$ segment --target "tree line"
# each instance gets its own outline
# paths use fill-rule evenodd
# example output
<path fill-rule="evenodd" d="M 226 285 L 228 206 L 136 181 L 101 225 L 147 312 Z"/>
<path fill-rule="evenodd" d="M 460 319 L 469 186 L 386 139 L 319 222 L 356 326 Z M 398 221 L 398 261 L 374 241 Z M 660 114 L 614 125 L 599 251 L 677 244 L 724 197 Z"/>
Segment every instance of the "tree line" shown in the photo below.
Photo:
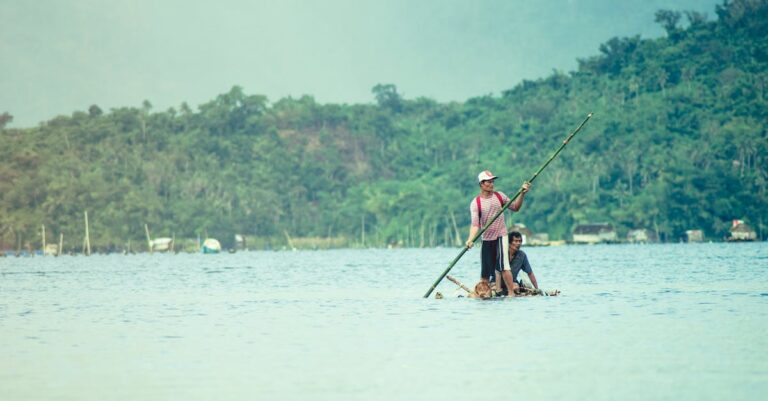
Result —
<path fill-rule="evenodd" d="M 186 238 L 211 235 L 230 247 L 235 233 L 279 243 L 288 237 L 344 238 L 347 245 L 453 246 L 467 234 L 470 201 L 477 192 L 476 174 L 487 168 L 500 176 L 496 189 L 513 194 L 589 111 L 596 113 L 589 125 L 538 179 L 522 210 L 511 218 L 555 239 L 568 239 L 577 223 L 610 222 L 623 234 L 634 227 L 654 230 L 663 241 L 678 241 L 687 229 L 702 229 L 709 239 L 725 238 L 731 219 L 743 219 L 766 238 L 768 225 L 768 145 L 766 87 L 768 83 L 768 1 L 736 0 L 717 5 L 715 21 L 695 12 L 659 11 L 655 18 L 667 32 L 663 38 L 615 37 L 599 46 L 599 54 L 579 60 L 576 72 L 556 72 L 537 80 L 526 80 L 496 96 L 481 96 L 461 102 L 440 103 L 427 98 L 404 99 L 393 84 L 380 84 L 372 89 L 373 104 L 320 104 L 310 96 L 269 101 L 265 96 L 248 94 L 238 86 L 195 109 L 186 104 L 166 110 L 155 110 L 150 103 L 104 111 L 96 105 L 25 129 L 5 128 L 12 115 L 0 114 L 0 249 L 40 242 L 40 225 L 45 224 L 50 235 L 64 232 L 70 244 L 82 242 L 84 210 L 89 212 L 94 244 L 121 248 L 127 241 L 142 242 L 146 223 L 159 235 Z"/>

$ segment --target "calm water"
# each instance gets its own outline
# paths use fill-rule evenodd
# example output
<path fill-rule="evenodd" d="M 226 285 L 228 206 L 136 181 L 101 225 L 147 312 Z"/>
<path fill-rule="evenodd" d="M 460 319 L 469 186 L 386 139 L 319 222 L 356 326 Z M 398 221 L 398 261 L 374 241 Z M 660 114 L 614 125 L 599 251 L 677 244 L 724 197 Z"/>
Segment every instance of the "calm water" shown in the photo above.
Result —
<path fill-rule="evenodd" d="M 215 255 L 163 255 L 0 258 L 0 400 L 479 400 L 500 399 L 553 400 L 759 400 L 768 395 L 768 243 L 739 244 L 578 246 L 526 249 L 543 289 L 560 288 L 562 296 L 486 301 L 457 298 L 422 300 L 421 296 L 458 252 L 454 249 L 402 250 L 349 250 L 290 252 L 249 252 Z M 471 286 L 479 274 L 479 250 L 471 250 L 450 273 Z M 447 280 L 437 289 L 448 296 L 460 293 Z"/>

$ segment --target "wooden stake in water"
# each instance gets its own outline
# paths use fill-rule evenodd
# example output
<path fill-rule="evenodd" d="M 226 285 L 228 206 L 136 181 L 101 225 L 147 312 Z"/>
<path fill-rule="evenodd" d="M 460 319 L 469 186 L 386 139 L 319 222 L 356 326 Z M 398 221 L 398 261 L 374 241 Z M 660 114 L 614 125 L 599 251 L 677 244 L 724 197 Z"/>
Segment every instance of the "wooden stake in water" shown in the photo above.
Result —
<path fill-rule="evenodd" d="M 63 233 L 60 233 L 59 244 L 57 251 L 57 256 L 61 255 L 63 248 Z"/>
<path fill-rule="evenodd" d="M 42 228 L 42 255 L 45 256 L 46 254 L 46 235 L 45 226 L 43 223 Z"/>
<path fill-rule="evenodd" d="M 296 248 L 293 243 L 291 237 L 287 231 L 288 230 L 284 230 L 284 234 L 286 238 L 289 249 L 294 250 L 296 250 Z"/>
<path fill-rule="evenodd" d="M 91 248 L 89 232 L 88 213 L 86 210 L 84 214 L 85 216 L 85 242 L 86 256 L 90 256 L 91 254 Z"/>
<path fill-rule="evenodd" d="M 153 252 L 153 246 L 152 242 L 148 228 L 148 226 L 145 222 L 145 230 L 148 246 L 149 251 L 151 255 Z"/>
<path fill-rule="evenodd" d="M 589 120 L 592 117 L 593 113 L 589 113 L 579 126 L 565 139 L 561 145 L 543 165 L 538 170 L 527 182 L 532 183 L 537 177 L 556 157 L 569 142 L 582 128 Z M 490 226 L 522 193 L 522 188 L 520 188 L 516 194 L 493 216 L 488 220 L 484 227 L 481 228 L 471 240 L 474 243 Z M 432 292 L 458 261 L 470 248 L 465 245 L 459 254 L 454 259 L 425 294 L 423 298 L 428 298 Z"/>
<path fill-rule="evenodd" d="M 361 245 L 364 249 L 365 245 L 365 214 L 363 213 L 361 217 Z"/>

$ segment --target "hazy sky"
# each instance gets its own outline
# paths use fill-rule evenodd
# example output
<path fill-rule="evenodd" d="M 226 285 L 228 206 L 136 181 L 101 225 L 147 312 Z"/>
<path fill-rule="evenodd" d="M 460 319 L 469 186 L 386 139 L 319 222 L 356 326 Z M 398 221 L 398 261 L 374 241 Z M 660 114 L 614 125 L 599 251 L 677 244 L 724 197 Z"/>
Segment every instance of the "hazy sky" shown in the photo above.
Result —
<path fill-rule="evenodd" d="M 653 18 L 657 9 L 698 10 L 715 19 L 714 7 L 720 0 L 330 0 L 322 1 L 274 0 L 186 0 L 0 0 L 0 113 L 8 111 L 15 117 L 11 127 L 25 127 L 96 104 L 105 110 L 115 107 L 138 106 L 148 99 L 158 111 L 187 102 L 194 107 L 240 84 L 247 94 L 263 94 L 273 101 L 283 97 L 310 94 L 322 103 L 372 103 L 371 88 L 378 83 L 393 83 L 406 98 L 425 96 L 441 101 L 462 100 L 481 95 L 498 94 L 523 80 L 546 76 L 554 69 L 569 71 L 576 69 L 576 59 L 598 54 L 598 46 L 614 36 L 659 37 L 663 32 Z"/>

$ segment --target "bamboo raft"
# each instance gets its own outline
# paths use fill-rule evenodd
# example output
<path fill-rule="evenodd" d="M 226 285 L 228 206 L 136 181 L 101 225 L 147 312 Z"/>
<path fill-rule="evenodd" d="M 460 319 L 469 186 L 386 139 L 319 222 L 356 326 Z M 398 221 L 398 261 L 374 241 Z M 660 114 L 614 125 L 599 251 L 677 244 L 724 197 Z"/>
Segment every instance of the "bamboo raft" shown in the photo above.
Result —
<path fill-rule="evenodd" d="M 446 275 L 447 279 L 455 284 L 467 293 L 467 297 L 474 298 L 483 299 L 506 298 L 510 298 L 528 296 L 556 296 L 560 294 L 560 290 L 553 290 L 545 291 L 541 289 L 521 287 L 518 292 L 511 296 L 505 296 L 492 291 L 490 296 L 478 296 L 464 284 L 450 275 Z M 436 291 L 435 299 L 443 299 L 444 297 L 442 293 Z M 459 297 L 464 297 L 463 295 L 459 295 Z"/>

